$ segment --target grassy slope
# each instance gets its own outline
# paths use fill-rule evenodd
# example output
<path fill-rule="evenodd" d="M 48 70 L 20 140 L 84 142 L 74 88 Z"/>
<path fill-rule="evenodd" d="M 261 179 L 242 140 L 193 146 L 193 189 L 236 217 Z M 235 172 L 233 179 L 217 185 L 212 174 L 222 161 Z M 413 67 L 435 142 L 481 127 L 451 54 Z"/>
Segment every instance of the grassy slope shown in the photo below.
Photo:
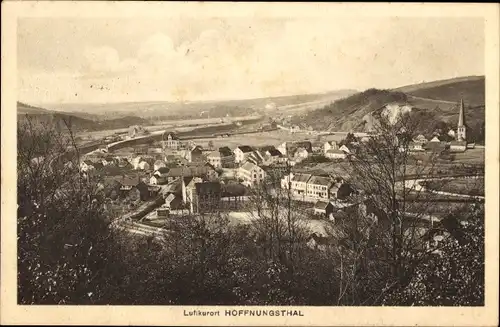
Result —
<path fill-rule="evenodd" d="M 56 123 L 62 126 L 64 125 L 64 121 L 71 122 L 71 125 L 74 131 L 86 130 L 93 131 L 108 129 L 112 129 L 123 128 L 138 124 L 140 125 L 149 123 L 148 121 L 138 117 L 130 116 L 113 119 L 95 121 L 97 120 L 82 117 L 82 115 L 78 113 L 59 112 L 33 106 L 18 102 L 17 107 L 18 121 L 22 122 L 26 120 L 26 116 L 28 116 L 35 121 L 42 124 Z M 87 116 L 92 118 L 92 115 Z"/>
<path fill-rule="evenodd" d="M 463 97 L 466 107 L 466 121 L 470 128 L 477 130 L 484 121 L 484 77 L 475 77 L 475 76 L 408 86 L 392 90 L 382 90 L 372 89 L 338 100 L 326 107 L 295 117 L 295 122 L 305 122 L 316 129 L 341 131 L 364 130 L 363 116 L 372 113 L 386 104 L 395 102 L 400 103 L 407 103 L 416 109 L 416 114 L 429 123 L 427 132 L 433 129 L 438 122 L 442 121 L 451 127 L 457 123 L 458 111 L 458 101 Z"/>

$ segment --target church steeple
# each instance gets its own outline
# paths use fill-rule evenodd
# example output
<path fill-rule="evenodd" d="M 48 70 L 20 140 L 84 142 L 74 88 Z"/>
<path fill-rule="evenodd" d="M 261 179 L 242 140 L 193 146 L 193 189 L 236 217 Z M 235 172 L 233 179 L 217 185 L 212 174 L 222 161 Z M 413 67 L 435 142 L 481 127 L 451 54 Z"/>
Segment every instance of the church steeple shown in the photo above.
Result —
<path fill-rule="evenodd" d="M 456 132 L 457 141 L 466 141 L 466 131 L 465 118 L 464 107 L 464 103 L 463 99 L 461 99 L 459 116 L 458 120 L 457 133 Z"/>
<path fill-rule="evenodd" d="M 458 123 L 458 127 L 464 126 L 465 125 L 464 108 L 464 104 L 463 99 L 461 99 L 460 108 Z"/>

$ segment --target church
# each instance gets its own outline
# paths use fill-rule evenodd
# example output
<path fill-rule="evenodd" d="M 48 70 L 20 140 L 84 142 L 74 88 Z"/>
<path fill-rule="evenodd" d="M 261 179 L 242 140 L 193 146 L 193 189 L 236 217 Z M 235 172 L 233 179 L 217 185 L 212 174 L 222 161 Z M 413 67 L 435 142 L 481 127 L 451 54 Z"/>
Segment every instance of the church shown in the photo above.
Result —
<path fill-rule="evenodd" d="M 460 104 L 460 108 L 457 127 L 457 130 L 455 134 L 455 140 L 450 143 L 450 151 L 457 152 L 464 152 L 467 148 L 467 126 L 465 120 L 465 108 L 463 98 Z"/>

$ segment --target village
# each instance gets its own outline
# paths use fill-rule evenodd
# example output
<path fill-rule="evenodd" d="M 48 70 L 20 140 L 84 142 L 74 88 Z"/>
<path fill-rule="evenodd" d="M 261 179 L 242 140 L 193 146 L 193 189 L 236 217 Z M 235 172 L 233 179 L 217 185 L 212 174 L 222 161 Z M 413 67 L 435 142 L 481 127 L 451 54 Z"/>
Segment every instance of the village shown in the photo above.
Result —
<path fill-rule="evenodd" d="M 351 132 L 341 141 L 326 140 L 290 141 L 277 144 L 264 144 L 260 146 L 240 145 L 215 147 L 213 139 L 198 145 L 193 139 L 180 139 L 176 132 L 166 131 L 161 134 L 161 140 L 129 145 L 114 135 L 108 138 L 112 145 L 124 143 L 126 147 L 105 145 L 83 156 L 80 166 L 81 173 L 97 176 L 99 180 L 99 193 L 106 201 L 106 207 L 113 218 L 126 217 L 150 226 L 163 227 L 172 219 L 186 215 L 202 215 L 225 211 L 236 217 L 249 210 L 249 203 L 255 190 L 265 183 L 280 192 L 284 192 L 295 202 L 300 203 L 304 215 L 315 219 L 334 222 L 336 216 L 341 216 L 345 209 L 355 206 L 352 196 L 360 193 L 355 186 L 348 183 L 341 169 L 335 173 L 317 173 L 312 168 L 309 172 L 307 163 L 321 162 L 333 168 L 343 166 L 350 159 L 355 157 L 362 143 L 369 142 L 372 136 L 367 134 L 358 138 Z M 456 129 L 442 135 L 414 135 L 404 143 L 399 135 L 395 141 L 407 147 L 400 146 L 400 151 L 408 151 L 416 153 L 436 153 L 443 155 L 464 152 L 475 147 L 474 143 L 467 143 L 464 106 L 462 101 Z M 134 125 L 129 131 L 128 141 L 148 134 L 142 129 Z M 288 133 L 298 133 L 299 126 L 291 126 Z"/>

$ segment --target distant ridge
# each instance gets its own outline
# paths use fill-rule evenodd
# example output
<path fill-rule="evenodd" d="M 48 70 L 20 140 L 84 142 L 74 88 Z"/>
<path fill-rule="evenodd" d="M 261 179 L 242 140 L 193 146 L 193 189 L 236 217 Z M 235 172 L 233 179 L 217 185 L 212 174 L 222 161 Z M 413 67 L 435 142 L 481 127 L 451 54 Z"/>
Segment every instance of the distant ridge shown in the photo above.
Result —
<path fill-rule="evenodd" d="M 379 110 L 388 103 L 405 103 L 411 106 L 427 128 L 421 133 L 430 133 L 440 126 L 444 128 L 452 128 L 456 125 L 458 116 L 458 102 L 463 99 L 466 106 L 466 119 L 469 123 L 472 135 L 479 132 L 485 121 L 485 81 L 484 76 L 469 76 L 410 85 L 388 90 L 370 89 L 338 100 L 322 108 L 302 115 L 296 115 L 291 122 L 306 124 L 316 130 L 329 131 L 366 131 L 369 126 L 375 120 Z"/>

